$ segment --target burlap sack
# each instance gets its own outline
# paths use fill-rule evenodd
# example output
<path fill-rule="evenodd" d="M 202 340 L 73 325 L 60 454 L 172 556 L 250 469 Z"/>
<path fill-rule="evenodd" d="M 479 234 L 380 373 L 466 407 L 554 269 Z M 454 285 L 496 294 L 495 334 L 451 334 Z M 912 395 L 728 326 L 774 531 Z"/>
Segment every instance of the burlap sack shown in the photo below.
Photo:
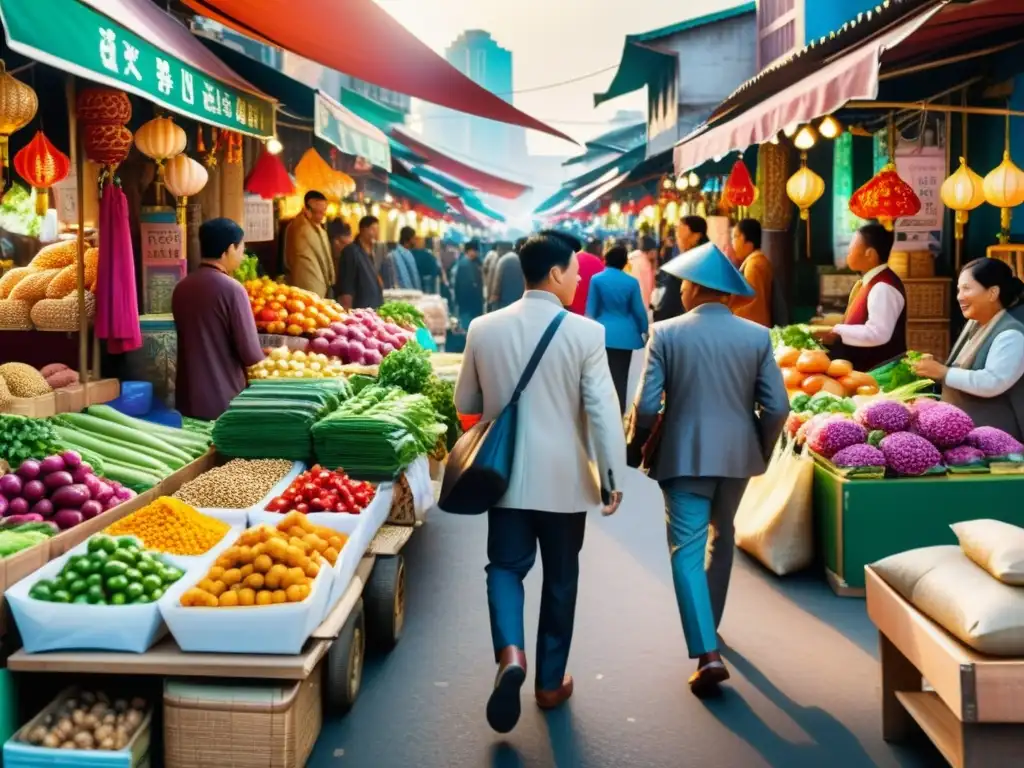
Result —
<path fill-rule="evenodd" d="M 951 526 L 965 555 L 999 581 L 1005 584 L 1016 586 L 1024 586 L 1024 529 L 1004 522 L 990 519 L 960 522 Z"/>

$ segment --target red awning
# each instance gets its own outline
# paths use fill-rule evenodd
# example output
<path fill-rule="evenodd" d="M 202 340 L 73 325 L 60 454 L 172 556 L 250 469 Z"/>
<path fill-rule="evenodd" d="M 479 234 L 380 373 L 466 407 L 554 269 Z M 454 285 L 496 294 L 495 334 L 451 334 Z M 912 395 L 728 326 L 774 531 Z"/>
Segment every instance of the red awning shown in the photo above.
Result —
<path fill-rule="evenodd" d="M 459 161 L 425 144 L 399 129 L 395 128 L 391 132 L 392 137 L 403 144 L 417 154 L 427 159 L 428 165 L 482 192 L 506 199 L 515 199 L 528 191 L 530 187 L 498 177 Z"/>
<path fill-rule="evenodd" d="M 310 59 L 322 65 L 381 87 L 409 95 L 462 112 L 547 133 L 571 141 L 565 134 L 522 112 L 500 97 L 483 88 L 446 61 L 396 21 L 372 0 L 293 0 L 285 4 L 277 0 L 183 0 L 193 11 L 250 37 Z"/>
<path fill-rule="evenodd" d="M 915 33 L 945 6 L 940 5 L 932 7 L 871 40 L 836 57 L 813 74 L 792 84 L 732 119 L 724 119 L 693 132 L 674 147 L 674 165 L 677 173 L 687 172 L 707 161 L 766 142 L 790 124 L 804 124 L 835 111 L 851 100 L 875 100 L 878 94 L 880 61 L 883 54 Z"/>

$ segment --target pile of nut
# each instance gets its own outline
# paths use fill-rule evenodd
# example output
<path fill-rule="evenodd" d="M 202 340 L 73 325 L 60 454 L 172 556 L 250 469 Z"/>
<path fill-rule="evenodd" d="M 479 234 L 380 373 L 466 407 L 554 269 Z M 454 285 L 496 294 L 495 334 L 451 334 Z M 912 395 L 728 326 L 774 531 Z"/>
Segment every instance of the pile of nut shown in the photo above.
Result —
<path fill-rule="evenodd" d="M 215 468 L 186 483 L 174 494 L 175 498 L 199 509 L 246 509 L 262 501 L 279 482 L 291 471 L 293 464 L 288 460 L 266 459 L 251 460 L 235 459 L 222 466 Z"/>
<path fill-rule="evenodd" d="M 27 735 L 27 741 L 32 744 L 50 748 L 89 750 L 120 750 L 126 748 L 132 737 L 141 725 L 145 717 L 147 706 L 143 699 L 135 698 L 130 701 L 121 698 L 113 701 L 103 692 L 83 692 L 67 699 L 43 717 L 41 722 L 31 728 Z"/>

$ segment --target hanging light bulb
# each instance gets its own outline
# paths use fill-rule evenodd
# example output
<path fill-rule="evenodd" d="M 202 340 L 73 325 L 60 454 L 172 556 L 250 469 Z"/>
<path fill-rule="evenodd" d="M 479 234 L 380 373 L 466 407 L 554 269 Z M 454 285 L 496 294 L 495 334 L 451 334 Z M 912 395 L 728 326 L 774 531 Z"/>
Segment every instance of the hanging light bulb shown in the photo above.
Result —
<path fill-rule="evenodd" d="M 805 125 L 795 136 L 793 139 L 794 146 L 798 149 L 805 152 L 812 148 L 815 144 L 817 139 L 816 133 L 810 125 Z"/>
<path fill-rule="evenodd" d="M 619 202 L 612 202 L 610 206 L 609 211 L 612 216 L 618 216 L 621 212 L 621 206 Z"/>
<path fill-rule="evenodd" d="M 678 176 L 675 182 L 675 188 L 679 191 L 686 189 L 688 185 L 688 180 L 685 175 Z"/>
<path fill-rule="evenodd" d="M 662 187 L 667 190 L 673 188 L 673 183 L 672 178 L 666 177 L 663 182 Z"/>
<path fill-rule="evenodd" d="M 283 150 L 283 145 L 275 135 L 266 141 L 266 150 L 272 155 L 279 155 Z"/>
<path fill-rule="evenodd" d="M 843 133 L 843 126 L 833 116 L 829 115 L 822 120 L 818 127 L 818 131 L 819 135 L 826 139 L 834 139 Z"/>
<path fill-rule="evenodd" d="M 784 135 L 788 138 L 792 138 L 797 131 L 799 124 L 794 122 L 784 127 L 783 130 Z"/>
<path fill-rule="evenodd" d="M 691 172 L 688 177 L 689 187 L 699 187 L 700 179 L 696 172 Z"/>

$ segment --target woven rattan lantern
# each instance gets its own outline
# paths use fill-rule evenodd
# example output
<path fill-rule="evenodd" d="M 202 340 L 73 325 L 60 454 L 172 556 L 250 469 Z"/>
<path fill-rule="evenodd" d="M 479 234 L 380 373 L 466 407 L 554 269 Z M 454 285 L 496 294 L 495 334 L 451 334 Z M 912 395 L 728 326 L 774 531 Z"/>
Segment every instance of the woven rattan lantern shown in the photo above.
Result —
<path fill-rule="evenodd" d="M 6 71 L 4 62 L 0 59 L 0 162 L 5 169 L 9 167 L 9 136 L 24 127 L 34 118 L 38 109 L 38 98 L 36 92 L 29 86 L 22 82 Z"/>
<path fill-rule="evenodd" d="M 167 188 L 177 199 L 177 210 L 178 222 L 183 228 L 186 224 L 186 210 L 188 198 L 196 195 L 206 186 L 209 176 L 206 168 L 201 164 L 182 152 L 168 160 L 164 168 L 164 183 Z"/>
<path fill-rule="evenodd" d="M 49 206 L 48 189 L 68 177 L 70 169 L 70 158 L 55 147 L 42 131 L 38 131 L 30 143 L 21 149 L 14 157 L 14 166 L 19 175 L 35 189 L 36 197 L 36 213 L 44 217 Z"/>

